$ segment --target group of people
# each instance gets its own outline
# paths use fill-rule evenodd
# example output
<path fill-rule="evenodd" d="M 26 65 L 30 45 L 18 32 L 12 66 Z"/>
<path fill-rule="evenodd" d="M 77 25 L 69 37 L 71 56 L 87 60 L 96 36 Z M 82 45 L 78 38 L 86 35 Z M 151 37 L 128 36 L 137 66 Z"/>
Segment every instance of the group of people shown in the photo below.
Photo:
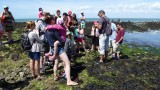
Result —
<path fill-rule="evenodd" d="M 62 60 L 64 69 L 64 73 L 66 77 L 67 81 L 67 85 L 77 85 L 78 83 L 71 80 L 70 72 L 70 60 L 73 59 L 72 56 L 73 54 L 77 53 L 76 50 L 80 51 L 80 45 L 81 43 L 85 52 L 89 52 L 86 48 L 85 41 L 84 36 L 85 38 L 86 18 L 83 11 L 81 14 L 80 21 L 78 21 L 78 20 L 75 13 L 72 13 L 72 11 L 68 11 L 68 13 L 64 12 L 62 17 L 61 15 L 61 11 L 59 10 L 56 11 L 56 15 L 53 14 L 53 15 L 48 12 L 44 12 L 42 8 L 39 8 L 39 11 L 38 18 L 35 22 L 31 21 L 26 22 L 26 26 L 25 28 L 28 33 L 28 37 L 30 42 L 32 46 L 31 50 L 29 50 L 30 64 L 30 68 L 33 78 L 38 78 L 36 79 L 41 80 L 42 78 L 40 74 L 40 71 L 44 72 L 44 63 L 47 62 L 54 62 L 54 68 L 53 66 L 54 76 L 54 80 L 58 80 L 59 75 L 58 74 L 58 67 L 60 60 Z M 125 31 L 121 24 L 122 23 L 115 24 L 109 20 L 109 19 L 105 14 L 105 10 L 101 10 L 97 13 L 101 20 L 100 21 L 96 20 L 94 22 L 92 27 L 91 34 L 92 42 L 91 51 L 96 49 L 99 51 L 100 55 L 100 62 L 105 62 L 103 61 L 108 59 L 108 55 L 112 55 L 112 57 L 116 57 L 116 59 L 119 59 L 119 55 L 120 51 L 119 49 L 120 45 L 123 41 Z M 8 11 L 9 7 L 8 6 L 4 6 L 4 11 L 1 18 L 0 19 L 1 20 L 0 27 L 0 38 L 1 38 L 4 28 L 8 34 L 8 42 L 12 42 L 13 41 L 12 36 L 13 26 L 15 21 L 10 11 Z M 111 36 L 106 34 L 107 27 L 111 27 L 112 32 Z M 109 52 L 110 49 L 110 54 Z"/>
<path fill-rule="evenodd" d="M 111 22 L 107 16 L 106 17 L 105 12 L 104 10 L 100 10 L 98 13 L 99 18 L 100 16 L 100 21 L 95 20 L 93 25 L 92 27 L 91 34 L 92 42 L 92 46 L 91 50 L 94 50 L 94 48 L 97 48 L 100 54 L 100 62 L 104 62 L 104 60 L 107 60 L 109 54 L 110 55 L 112 56 L 112 59 L 114 59 L 118 60 L 120 57 L 120 44 L 122 44 L 124 38 L 124 34 L 125 34 L 124 28 L 123 28 L 121 23 L 119 23 L 118 22 L 117 27 L 115 23 Z M 107 31 L 107 27 L 110 27 L 111 31 L 111 33 L 109 36 L 106 31 Z"/>

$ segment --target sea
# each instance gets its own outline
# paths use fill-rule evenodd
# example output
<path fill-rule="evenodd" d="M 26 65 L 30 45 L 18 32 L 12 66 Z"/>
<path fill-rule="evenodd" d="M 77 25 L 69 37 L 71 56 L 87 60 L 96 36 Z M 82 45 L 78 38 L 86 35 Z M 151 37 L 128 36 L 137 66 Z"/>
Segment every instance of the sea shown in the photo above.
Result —
<path fill-rule="evenodd" d="M 129 22 L 160 22 L 160 18 L 110 18 L 110 20 L 115 21 Z M 35 18 L 26 18 L 24 19 L 15 19 L 16 22 L 20 22 L 33 21 L 38 20 Z M 87 18 L 86 21 L 89 22 L 93 22 L 95 20 L 100 20 L 100 18 Z M 78 20 L 79 20 L 79 19 L 78 18 Z"/>

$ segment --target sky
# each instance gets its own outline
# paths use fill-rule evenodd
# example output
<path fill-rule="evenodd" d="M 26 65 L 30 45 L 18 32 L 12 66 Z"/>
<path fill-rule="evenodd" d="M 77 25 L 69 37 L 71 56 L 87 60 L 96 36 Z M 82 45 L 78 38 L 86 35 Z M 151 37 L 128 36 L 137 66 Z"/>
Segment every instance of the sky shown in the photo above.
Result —
<path fill-rule="evenodd" d="M 11 11 L 13 15 L 16 19 L 31 18 L 38 18 L 38 8 L 41 7 L 42 7 L 44 11 L 50 12 L 51 14 L 55 14 L 57 9 L 61 10 L 62 14 L 63 12 L 67 12 L 70 10 L 74 13 L 76 13 L 78 18 L 80 16 L 80 12 L 82 11 L 84 12 L 86 17 L 89 18 L 98 18 L 98 16 L 97 15 L 99 10 L 103 10 L 106 12 L 106 16 L 110 17 L 111 18 L 160 18 L 160 0 L 0 0 L 0 12 L 3 12 L 3 6 L 5 5 L 9 6 L 9 10 Z"/>

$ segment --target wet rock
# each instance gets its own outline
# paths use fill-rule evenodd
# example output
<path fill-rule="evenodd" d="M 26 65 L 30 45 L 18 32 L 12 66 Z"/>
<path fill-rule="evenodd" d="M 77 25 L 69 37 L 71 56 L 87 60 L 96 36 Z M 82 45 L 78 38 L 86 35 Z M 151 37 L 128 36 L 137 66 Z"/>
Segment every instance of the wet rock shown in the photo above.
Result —
<path fill-rule="evenodd" d="M 18 53 L 11 53 L 9 57 L 11 58 L 9 59 L 16 61 L 20 59 L 18 58 L 20 58 Z"/>
<path fill-rule="evenodd" d="M 23 72 L 19 72 L 19 75 L 22 79 L 25 75 L 25 73 Z"/>
<path fill-rule="evenodd" d="M 0 76 L 0 87 L 2 87 L 6 86 L 7 82 L 6 82 L 4 77 L 2 76 Z"/>

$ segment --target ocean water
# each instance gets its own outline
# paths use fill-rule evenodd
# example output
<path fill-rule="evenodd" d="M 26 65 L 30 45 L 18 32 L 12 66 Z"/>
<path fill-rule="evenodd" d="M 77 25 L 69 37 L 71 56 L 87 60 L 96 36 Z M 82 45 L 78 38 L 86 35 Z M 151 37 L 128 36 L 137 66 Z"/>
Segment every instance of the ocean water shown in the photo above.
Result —
<path fill-rule="evenodd" d="M 142 32 L 134 32 L 136 31 L 132 32 L 125 32 L 124 41 L 124 43 L 130 43 L 135 44 L 135 43 L 139 45 L 146 45 L 154 47 L 156 47 L 160 48 L 160 31 L 158 30 L 153 30 L 155 31 L 151 30 L 150 31 Z"/>
<path fill-rule="evenodd" d="M 129 22 L 127 21 L 134 22 L 160 22 L 160 18 L 110 18 L 110 20 L 114 21 L 118 21 L 119 19 L 123 22 Z M 24 19 L 16 19 L 15 18 L 16 22 L 20 22 L 33 21 L 38 20 L 35 18 L 28 18 Z M 86 21 L 89 22 L 93 22 L 95 20 L 101 20 L 98 18 L 87 18 Z M 79 20 L 79 19 L 78 18 L 78 20 Z"/>

